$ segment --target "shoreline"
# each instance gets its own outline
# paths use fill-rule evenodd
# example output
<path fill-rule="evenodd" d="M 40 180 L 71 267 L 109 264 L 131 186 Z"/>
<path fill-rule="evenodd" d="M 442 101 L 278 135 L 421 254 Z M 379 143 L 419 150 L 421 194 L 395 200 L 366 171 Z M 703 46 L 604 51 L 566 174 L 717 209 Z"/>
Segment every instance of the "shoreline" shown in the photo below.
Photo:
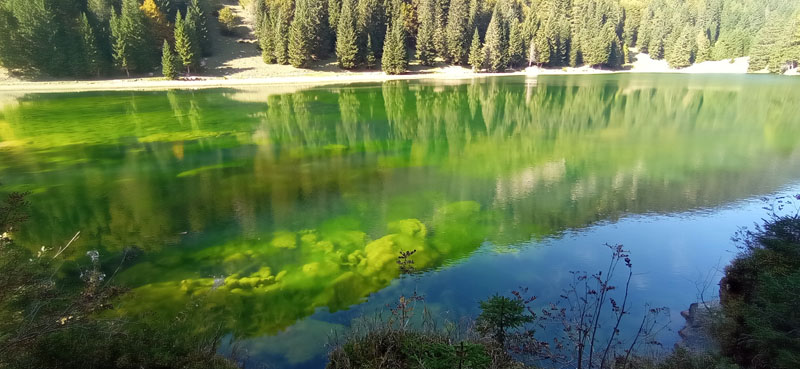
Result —
<path fill-rule="evenodd" d="M 605 70 L 586 67 L 572 67 L 553 69 L 530 67 L 520 71 L 497 73 L 475 73 L 469 69 L 457 66 L 438 68 L 421 73 L 417 71 L 399 75 L 388 75 L 382 72 L 313 72 L 290 76 L 276 76 L 237 78 L 196 76 L 189 80 L 168 80 L 158 77 L 119 79 L 59 81 L 0 81 L 0 93 L 46 93 L 102 91 L 145 91 L 179 89 L 199 89 L 253 86 L 279 86 L 283 85 L 302 86 L 318 86 L 336 84 L 380 82 L 396 80 L 422 80 L 457 81 L 502 76 L 523 76 L 534 77 L 542 75 L 584 75 L 628 73 L 646 74 L 760 74 L 747 72 L 748 57 L 699 63 L 683 69 L 669 68 L 664 61 L 650 59 L 647 54 L 639 54 L 630 69 L 612 70 Z"/>

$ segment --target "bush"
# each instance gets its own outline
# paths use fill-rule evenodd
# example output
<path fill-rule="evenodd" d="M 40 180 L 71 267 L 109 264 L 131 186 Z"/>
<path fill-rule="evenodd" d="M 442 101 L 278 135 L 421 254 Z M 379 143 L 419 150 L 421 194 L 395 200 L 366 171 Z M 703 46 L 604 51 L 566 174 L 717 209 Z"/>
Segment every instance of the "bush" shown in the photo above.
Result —
<path fill-rule="evenodd" d="M 218 20 L 221 27 L 221 31 L 223 35 L 234 35 L 236 27 L 237 27 L 238 19 L 231 9 L 232 8 L 227 7 L 223 7 L 219 12 Z"/>
<path fill-rule="evenodd" d="M 115 368 L 134 369 L 161 368 L 197 368 L 226 369 L 238 368 L 233 362 L 215 353 L 222 332 L 214 328 L 206 329 L 195 323 L 202 320 L 195 308 L 187 309 L 166 325 L 148 320 L 146 316 L 124 316 L 113 310 L 112 300 L 126 291 L 108 284 L 101 268 L 97 251 L 87 253 L 92 262 L 91 267 L 81 273 L 85 285 L 74 288 L 77 281 L 61 280 L 55 277 L 64 264 L 59 257 L 69 244 L 58 250 L 43 248 L 34 253 L 15 244 L 10 235 L 26 218 L 25 194 L 14 193 L 8 196 L 5 202 L 0 204 L 0 368 L 48 368 L 71 369 Z"/>
<path fill-rule="evenodd" d="M 799 209 L 795 206 L 800 199 L 799 195 L 793 198 L 778 198 L 769 208 L 770 216 L 753 230 L 742 229 L 735 238 L 740 244 L 741 252 L 726 269 L 721 291 L 721 300 L 726 319 L 716 327 L 716 335 L 720 341 L 724 353 L 743 366 L 755 368 L 800 368 L 800 211 L 796 210 L 786 213 L 787 208 Z"/>

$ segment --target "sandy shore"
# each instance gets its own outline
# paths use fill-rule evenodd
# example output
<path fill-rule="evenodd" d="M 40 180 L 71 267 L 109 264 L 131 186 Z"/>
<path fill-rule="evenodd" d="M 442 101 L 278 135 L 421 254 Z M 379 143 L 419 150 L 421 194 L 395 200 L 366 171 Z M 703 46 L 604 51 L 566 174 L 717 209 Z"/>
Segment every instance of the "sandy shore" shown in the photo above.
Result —
<path fill-rule="evenodd" d="M 325 70 L 310 70 L 298 69 L 287 66 L 269 66 L 265 65 L 260 77 L 251 72 L 226 76 L 204 76 L 181 80 L 165 80 L 158 77 L 125 79 L 70 81 L 21 81 L 8 76 L 5 71 L 0 71 L 0 92 L 8 93 L 21 92 L 60 92 L 83 91 L 189 89 L 265 85 L 301 85 L 305 86 L 367 82 L 380 82 L 392 80 L 459 80 L 497 76 L 520 75 L 528 76 L 615 73 L 689 73 L 693 74 L 714 73 L 742 74 L 747 73 L 748 58 L 738 58 L 733 60 L 711 61 L 700 63 L 681 69 L 670 68 L 664 60 L 652 60 L 647 54 L 638 54 L 628 70 L 604 70 L 585 67 L 552 69 L 533 67 L 518 71 L 505 73 L 475 73 L 466 68 L 455 66 L 424 69 L 420 67 L 405 75 L 390 75 L 377 71 L 352 72 L 333 68 Z"/>

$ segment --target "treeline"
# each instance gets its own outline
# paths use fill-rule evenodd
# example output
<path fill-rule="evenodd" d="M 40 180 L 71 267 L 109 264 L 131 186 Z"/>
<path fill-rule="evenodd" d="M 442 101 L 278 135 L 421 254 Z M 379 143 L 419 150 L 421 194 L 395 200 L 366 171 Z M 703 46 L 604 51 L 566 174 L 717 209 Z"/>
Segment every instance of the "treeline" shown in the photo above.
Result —
<path fill-rule="evenodd" d="M 53 76 L 98 76 L 122 72 L 148 73 L 156 71 L 161 63 L 163 43 L 175 44 L 181 65 L 189 70 L 199 68 L 201 56 L 211 54 L 207 20 L 208 9 L 205 0 L 0 0 L 0 65 L 10 69 Z"/>
<path fill-rule="evenodd" d="M 657 59 L 666 59 L 672 67 L 684 67 L 696 62 L 746 56 L 751 56 L 751 69 L 777 72 L 800 61 L 800 7 L 796 0 L 257 0 L 252 6 L 263 59 L 267 63 L 291 64 L 297 67 L 308 66 L 311 61 L 335 55 L 340 66 L 347 69 L 381 66 L 387 73 L 402 73 L 413 58 L 425 65 L 432 65 L 437 60 L 459 65 L 470 65 L 476 70 L 498 71 L 532 65 L 567 66 L 587 65 L 617 68 L 632 60 L 631 47 L 650 54 Z"/>

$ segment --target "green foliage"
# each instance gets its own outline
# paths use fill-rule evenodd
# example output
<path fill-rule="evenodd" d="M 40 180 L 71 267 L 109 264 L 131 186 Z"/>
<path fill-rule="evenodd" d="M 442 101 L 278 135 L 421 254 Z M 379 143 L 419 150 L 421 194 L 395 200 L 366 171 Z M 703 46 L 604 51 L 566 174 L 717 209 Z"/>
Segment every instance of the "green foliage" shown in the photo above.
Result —
<path fill-rule="evenodd" d="M 359 57 L 359 49 L 358 45 L 359 39 L 355 10 L 356 0 L 343 0 L 341 15 L 338 20 L 336 44 L 336 52 L 339 66 L 346 69 L 350 69 L 354 68 L 358 65 Z"/>
<path fill-rule="evenodd" d="M 273 29 L 273 43 L 275 59 L 278 64 L 289 64 L 289 59 L 288 48 L 289 40 L 288 36 L 292 18 L 293 11 L 293 2 L 286 0 L 284 0 L 279 2 L 277 13 L 277 19 L 275 19 L 275 25 Z"/>
<path fill-rule="evenodd" d="M 385 39 L 381 64 L 382 70 L 388 74 L 400 74 L 406 71 L 408 64 L 408 54 L 405 46 L 406 36 L 403 13 L 398 8 L 394 13 L 391 24 L 388 28 Z"/>
<path fill-rule="evenodd" d="M 436 56 L 435 35 L 436 33 L 435 0 L 422 0 L 418 9 L 419 26 L 417 35 L 416 46 L 416 56 L 422 65 L 432 66 Z"/>
<path fill-rule="evenodd" d="M 164 40 L 162 51 L 162 74 L 165 78 L 172 79 L 177 79 L 179 74 L 177 69 L 178 67 L 178 61 L 175 55 L 172 50 L 172 48 L 167 40 Z"/>
<path fill-rule="evenodd" d="M 116 368 L 120 369 L 193 368 L 234 369 L 237 365 L 215 353 L 221 333 L 210 329 L 197 330 L 191 321 L 200 318 L 196 308 L 187 308 L 167 324 L 153 322 L 144 316 L 109 319 L 101 317 L 113 310 L 110 301 L 125 291 L 102 282 L 104 275 L 100 267 L 98 254 L 90 252 L 92 267 L 81 272 L 85 285 L 79 288 L 68 288 L 70 282 L 55 277 L 65 268 L 61 253 L 66 247 L 57 251 L 42 247 L 36 254 L 18 246 L 5 232 L 16 231 L 25 220 L 28 204 L 23 193 L 10 193 L 0 207 L 0 368 L 44 368 L 85 369 Z M 199 306 L 196 301 L 189 306 Z"/>
<path fill-rule="evenodd" d="M 184 18 L 182 17 L 180 11 L 177 14 L 175 25 L 175 48 L 180 59 L 181 65 L 186 69 L 187 73 L 191 73 L 191 69 L 197 66 L 199 57 L 197 53 L 197 46 L 191 29 Z"/>
<path fill-rule="evenodd" d="M 269 12 L 265 9 L 257 14 L 262 14 L 258 24 L 260 25 L 256 30 L 263 61 L 268 64 L 272 64 L 276 62 L 275 49 L 275 41 L 274 37 L 275 19 L 274 13 Z M 262 0 L 258 4 L 265 4 Z"/>
<path fill-rule="evenodd" d="M 397 17 L 397 13 L 401 13 L 400 5 L 398 4 L 393 9 L 389 9 L 395 0 L 357 0 L 356 15 L 357 19 L 356 28 L 359 33 L 358 45 L 359 51 L 359 58 L 363 61 L 366 54 L 366 39 L 368 34 L 373 42 L 373 51 L 377 57 L 380 57 L 384 48 L 385 38 L 394 19 L 386 19 Z"/>
<path fill-rule="evenodd" d="M 520 299 L 507 297 L 498 295 L 494 295 L 486 300 L 480 302 L 481 313 L 478 317 L 477 323 L 480 330 L 491 335 L 500 347 L 504 347 L 509 331 L 520 327 L 533 321 L 535 318 L 527 313 L 524 302 Z"/>
<path fill-rule="evenodd" d="M 111 25 L 113 40 L 113 53 L 115 64 L 129 75 L 131 70 L 141 72 L 152 70 L 156 62 L 153 54 L 152 37 L 145 17 L 136 0 L 123 0 L 121 12 L 119 15 L 113 14 L 111 18 Z"/>
<path fill-rule="evenodd" d="M 90 24 L 86 15 L 82 14 L 79 27 L 81 36 L 81 55 L 84 60 L 84 71 L 85 75 L 94 75 L 98 76 L 102 73 L 103 63 L 102 51 L 99 48 L 97 39 L 96 39 L 94 30 Z"/>
<path fill-rule="evenodd" d="M 519 21 L 514 17 L 509 24 L 508 58 L 508 62 L 511 67 L 519 67 L 523 62 L 525 58 L 525 48 L 521 25 Z"/>
<path fill-rule="evenodd" d="M 201 0 L 191 0 L 187 7 L 187 15 L 191 13 L 191 19 L 195 19 L 194 30 L 195 36 L 201 55 L 206 56 L 211 55 L 211 41 L 208 26 L 208 17 L 205 9 L 206 3 L 204 0 L 201 6 Z"/>
<path fill-rule="evenodd" d="M 446 36 L 447 60 L 454 64 L 466 64 L 469 50 L 469 31 L 470 27 L 469 20 L 469 6 L 467 0 L 451 0 L 447 19 Z"/>
<path fill-rule="evenodd" d="M 691 65 L 694 59 L 693 52 L 693 47 L 696 41 L 692 39 L 691 31 L 689 27 L 686 27 L 680 32 L 680 36 L 676 39 L 666 53 L 665 58 L 671 67 L 676 68 L 682 68 Z"/>
<path fill-rule="evenodd" d="M 233 12 L 230 7 L 225 7 L 219 11 L 218 20 L 221 27 L 222 33 L 226 35 L 234 35 L 236 31 L 235 31 L 238 24 L 238 20 L 236 16 Z"/>
<path fill-rule="evenodd" d="M 469 59 L 469 63 L 472 67 L 473 71 L 477 72 L 481 70 L 483 66 L 485 59 L 485 54 L 484 54 L 477 28 L 476 28 L 473 35 L 471 44 L 470 49 Z"/>
<path fill-rule="evenodd" d="M 295 7 L 295 14 L 289 30 L 289 61 L 291 65 L 298 68 L 307 66 L 312 57 L 312 50 L 314 39 L 314 30 L 311 24 L 311 20 L 308 7 L 309 0 L 297 0 Z"/>
<path fill-rule="evenodd" d="M 369 69 L 371 69 L 375 67 L 377 62 L 375 54 L 373 51 L 372 41 L 370 35 L 367 35 L 367 42 L 365 62 L 365 66 Z"/>
<path fill-rule="evenodd" d="M 499 12 L 499 6 L 496 6 L 486 34 L 484 45 L 484 53 L 486 57 L 486 67 L 491 72 L 503 72 L 508 66 L 508 44 L 507 31 L 503 19 Z"/>
<path fill-rule="evenodd" d="M 736 239 L 740 241 L 742 252 L 725 270 L 725 276 L 721 284 L 724 289 L 721 295 L 726 320 L 718 326 L 717 335 L 721 341 L 724 354 L 733 358 L 738 363 L 746 366 L 758 361 L 762 367 L 779 368 L 796 368 L 800 363 L 800 337 L 796 334 L 800 328 L 800 281 L 800 216 L 796 212 L 785 214 L 784 209 L 791 209 L 794 203 L 800 201 L 800 195 L 792 198 L 780 198 L 772 205 L 770 217 L 754 230 L 742 230 Z"/>

